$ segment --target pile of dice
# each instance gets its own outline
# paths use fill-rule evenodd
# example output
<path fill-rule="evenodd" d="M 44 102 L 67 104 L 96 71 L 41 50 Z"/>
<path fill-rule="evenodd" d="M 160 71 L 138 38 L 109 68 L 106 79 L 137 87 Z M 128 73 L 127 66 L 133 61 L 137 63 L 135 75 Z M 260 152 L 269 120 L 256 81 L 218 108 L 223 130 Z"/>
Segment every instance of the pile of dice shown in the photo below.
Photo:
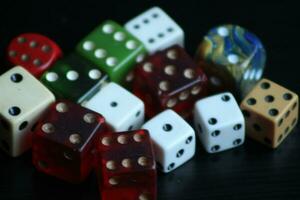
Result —
<path fill-rule="evenodd" d="M 32 147 L 33 165 L 42 172 L 72 183 L 78 183 L 84 180 L 94 169 L 98 175 L 100 192 L 102 199 L 152 200 L 156 198 L 156 163 L 161 171 L 167 173 L 181 166 L 195 155 L 196 140 L 195 129 L 204 148 L 209 153 L 216 153 L 242 145 L 246 135 L 272 148 L 277 148 L 297 124 L 298 116 L 298 95 L 269 80 L 262 78 L 266 57 L 264 47 L 256 36 L 241 27 L 233 25 L 225 25 L 214 28 L 205 36 L 193 60 L 184 49 L 184 32 L 162 9 L 155 7 L 148 10 L 126 23 L 124 27 L 113 21 L 105 21 L 83 39 L 77 46 L 74 52 L 64 57 L 60 48 L 55 42 L 40 34 L 28 33 L 17 36 L 9 45 L 7 55 L 9 63 L 14 67 L 0 76 L 0 148 L 15 158 Z M 236 102 L 243 98 L 240 105 Z M 188 124 L 194 122 L 193 128 Z M 144 123 L 145 116 L 148 121 Z"/>

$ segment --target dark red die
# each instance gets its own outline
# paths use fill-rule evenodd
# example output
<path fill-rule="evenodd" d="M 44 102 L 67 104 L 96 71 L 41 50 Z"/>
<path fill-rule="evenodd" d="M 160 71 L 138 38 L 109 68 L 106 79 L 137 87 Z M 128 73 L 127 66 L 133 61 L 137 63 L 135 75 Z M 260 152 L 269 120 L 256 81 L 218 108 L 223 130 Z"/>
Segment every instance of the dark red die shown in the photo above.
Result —
<path fill-rule="evenodd" d="M 33 33 L 26 33 L 18 36 L 12 40 L 9 45 L 7 53 L 8 61 L 14 66 L 18 65 L 22 66 L 26 69 L 32 74 L 37 77 L 39 77 L 50 67 L 54 64 L 56 60 L 62 56 L 62 52 L 59 46 L 53 41 L 47 37 L 39 34 Z"/>
<path fill-rule="evenodd" d="M 143 62 L 136 67 L 135 73 L 135 77 L 133 85 L 133 93 L 144 101 L 146 109 L 146 116 L 151 117 L 163 110 L 168 108 L 172 109 L 184 117 L 188 117 L 192 111 L 195 101 L 202 97 L 206 96 L 207 84 L 207 78 L 202 69 L 196 65 L 190 56 L 186 53 L 184 49 L 177 45 L 175 45 L 163 51 L 160 51 L 149 57 Z"/>
<path fill-rule="evenodd" d="M 153 149 L 149 134 L 146 130 L 137 130 L 135 131 L 101 134 L 100 142 L 98 144 L 98 158 L 96 171 L 98 175 L 100 191 L 102 200 L 156 200 L 156 167 Z"/>
<path fill-rule="evenodd" d="M 107 131 L 104 118 L 100 115 L 88 109 L 84 108 L 77 104 L 70 103 L 70 102 L 61 101 L 52 105 L 49 111 L 37 126 L 33 135 L 33 147 L 32 151 L 33 157 L 33 163 L 38 170 L 61 179 L 74 183 L 78 183 L 82 181 L 87 177 L 94 166 L 95 157 L 96 143 L 99 139 L 101 133 Z"/>

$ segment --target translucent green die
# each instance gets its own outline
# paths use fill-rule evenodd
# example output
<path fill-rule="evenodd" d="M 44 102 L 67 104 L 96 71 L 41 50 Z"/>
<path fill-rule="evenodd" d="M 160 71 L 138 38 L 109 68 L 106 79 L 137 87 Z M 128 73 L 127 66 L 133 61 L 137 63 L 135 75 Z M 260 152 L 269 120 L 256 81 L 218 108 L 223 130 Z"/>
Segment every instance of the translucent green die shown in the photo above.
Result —
<path fill-rule="evenodd" d="M 115 22 L 109 20 L 100 25 L 79 43 L 76 48 L 77 53 L 81 55 L 95 64 L 110 77 L 111 80 L 115 82 L 122 83 L 124 80 L 128 72 L 134 67 L 137 62 L 141 62 L 146 54 L 145 46 L 136 38 Z"/>
<path fill-rule="evenodd" d="M 71 54 L 63 59 L 58 61 L 51 69 L 44 73 L 41 78 L 41 82 L 47 87 L 55 94 L 57 98 L 64 99 L 68 99 L 74 102 L 80 103 L 87 99 L 99 90 L 108 81 L 108 77 L 105 73 L 101 72 L 99 68 L 94 64 L 77 54 Z"/>

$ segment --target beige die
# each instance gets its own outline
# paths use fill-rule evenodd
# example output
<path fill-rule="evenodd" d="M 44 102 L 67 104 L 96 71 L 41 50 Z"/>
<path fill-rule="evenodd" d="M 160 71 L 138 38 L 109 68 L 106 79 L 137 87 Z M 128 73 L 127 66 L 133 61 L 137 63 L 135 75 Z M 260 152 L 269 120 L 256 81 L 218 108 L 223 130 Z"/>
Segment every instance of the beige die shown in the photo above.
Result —
<path fill-rule="evenodd" d="M 55 101 L 54 95 L 34 77 L 22 67 L 17 66 L 0 76 L 0 96 L 1 94 L 0 103 L 0 148 L 2 149 L 10 155 L 14 157 L 18 156 L 31 147 L 31 132 L 40 116 L 44 113 L 51 103 Z"/>
<path fill-rule="evenodd" d="M 294 93 L 283 87 L 271 81 L 266 79 L 262 79 L 244 99 L 241 104 L 241 108 L 245 116 L 247 129 L 246 133 L 249 137 L 254 139 L 270 147 L 275 148 L 279 146 L 284 139 L 290 133 L 297 123 L 298 119 L 298 96 Z"/>

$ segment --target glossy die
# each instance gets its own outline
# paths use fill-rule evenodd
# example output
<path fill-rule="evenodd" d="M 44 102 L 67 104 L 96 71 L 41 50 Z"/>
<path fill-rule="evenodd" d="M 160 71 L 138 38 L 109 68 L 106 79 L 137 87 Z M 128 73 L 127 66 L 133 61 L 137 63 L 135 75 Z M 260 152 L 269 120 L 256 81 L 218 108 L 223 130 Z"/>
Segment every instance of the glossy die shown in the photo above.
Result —
<path fill-rule="evenodd" d="M 239 146 L 243 144 L 245 139 L 245 121 L 242 113 L 234 97 L 231 93 L 222 93 L 217 95 L 211 96 L 200 100 L 195 104 L 194 115 L 194 124 L 201 142 L 208 153 L 214 153 L 222 151 L 233 148 Z"/>
<path fill-rule="evenodd" d="M 224 70 L 227 70 L 233 77 L 242 95 L 245 95 L 262 76 L 266 60 L 266 52 L 262 43 L 257 36 L 240 26 L 228 24 L 216 27 L 210 30 L 199 47 L 196 55 L 198 62 L 204 61 L 215 65 L 214 67 Z M 228 77 L 216 76 L 222 80 Z"/>
<path fill-rule="evenodd" d="M 98 144 L 98 157 L 97 168 L 96 168 L 99 179 L 99 186 L 102 200 L 156 200 L 156 167 L 153 148 L 149 134 L 146 130 L 135 130 L 137 131 L 111 133 L 102 134 L 100 141 Z"/>
<path fill-rule="evenodd" d="M 108 80 L 108 76 L 100 70 L 96 65 L 85 59 L 79 55 L 73 53 L 62 59 L 57 62 L 51 69 L 44 73 L 44 74 L 41 78 L 42 83 L 50 89 L 58 98 L 63 99 L 68 99 L 80 103 L 82 102 L 97 92 Z"/>
<path fill-rule="evenodd" d="M 33 33 L 25 33 L 18 36 L 11 41 L 8 47 L 7 54 L 8 59 L 10 63 L 14 66 L 19 65 L 23 67 L 36 77 L 40 77 L 42 74 L 44 72 L 52 66 L 56 61 L 58 59 L 62 56 L 62 52 L 59 46 L 53 41 L 49 38 L 45 36 L 39 34 Z"/>
<path fill-rule="evenodd" d="M 146 52 L 143 44 L 136 38 L 115 22 L 111 21 L 106 21 L 94 30 L 87 36 L 78 44 L 76 49 L 78 53 L 95 64 L 103 71 L 108 74 L 111 80 L 115 82 L 123 82 L 128 72 L 134 67 L 136 63 L 141 61 L 144 57 Z"/>
<path fill-rule="evenodd" d="M 298 95 L 291 91 L 267 79 L 262 79 L 244 99 L 241 104 L 241 108 L 243 111 L 246 120 L 247 130 L 247 135 L 257 141 L 272 148 L 277 148 L 289 134 L 293 129 L 296 125 L 298 120 Z"/>
<path fill-rule="evenodd" d="M 148 130 L 151 136 L 154 146 L 155 153 L 156 159 L 160 166 L 160 170 L 166 173 L 171 171 L 184 164 L 194 156 L 195 152 L 195 133 L 192 127 L 184 120 L 177 114 L 173 110 L 168 109 L 159 114 L 144 124 L 141 128 Z"/>
<path fill-rule="evenodd" d="M 144 122 L 144 104 L 141 100 L 125 89 L 115 83 L 111 82 L 105 86 L 89 100 L 83 103 L 83 106 L 101 114 L 105 117 L 107 123 L 116 131 L 127 131 L 139 129 Z"/>
<path fill-rule="evenodd" d="M 180 26 L 159 7 L 153 7 L 134 18 L 125 24 L 125 28 L 132 34 L 137 37 L 141 41 L 142 41 L 149 53 L 152 54 L 159 50 L 162 50 L 169 47 L 177 44 L 183 47 L 184 43 L 184 33 Z"/>
<path fill-rule="evenodd" d="M 93 167 L 94 159 L 95 142 L 99 139 L 100 134 L 106 130 L 105 119 L 100 115 L 79 105 L 64 101 L 59 101 L 52 105 L 49 111 L 39 123 L 33 136 L 33 148 L 32 153 L 33 159 L 33 163 L 39 171 L 66 181 L 74 183 L 78 183 L 84 180 L 89 174 Z"/>
<path fill-rule="evenodd" d="M 161 51 L 149 57 L 136 68 L 135 73 L 135 77 L 133 85 L 133 92 L 144 101 L 146 108 L 146 115 L 150 117 L 167 108 L 171 108 L 183 116 L 188 116 L 191 112 L 195 101 L 206 95 L 206 91 L 207 79 L 201 68 L 197 66 L 182 48 L 176 45 L 169 48 L 163 51 Z"/>
<path fill-rule="evenodd" d="M 0 104 L 0 148 L 10 155 L 15 157 L 20 155 L 31 147 L 31 142 L 32 130 L 35 126 L 37 121 L 55 100 L 54 95 L 26 70 L 18 65 L 0 76 L 0 89 L 1 93 Z"/>

